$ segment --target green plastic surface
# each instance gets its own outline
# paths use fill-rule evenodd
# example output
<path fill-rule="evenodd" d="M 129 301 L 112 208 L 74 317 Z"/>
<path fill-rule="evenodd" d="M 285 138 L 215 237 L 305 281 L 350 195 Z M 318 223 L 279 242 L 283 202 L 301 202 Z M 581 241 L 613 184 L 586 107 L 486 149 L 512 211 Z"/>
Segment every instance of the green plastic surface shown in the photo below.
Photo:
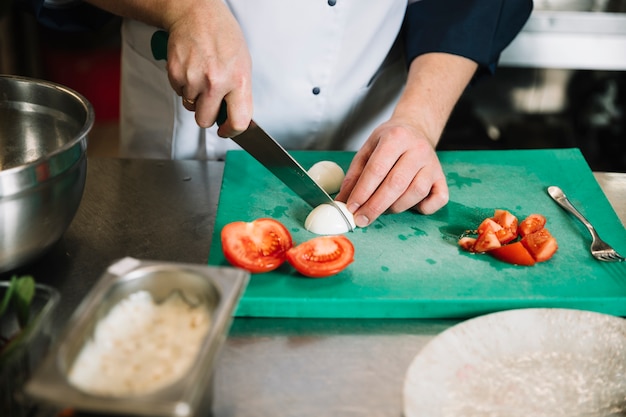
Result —
<path fill-rule="evenodd" d="M 626 315 L 626 263 L 604 263 L 594 260 L 589 253 L 590 236 L 580 223 L 551 200 L 546 191 L 549 185 L 559 185 L 572 201 L 595 226 L 600 235 L 622 253 L 626 253 L 626 231 L 607 200 L 578 149 L 481 151 L 457 151 L 439 152 L 450 189 L 450 203 L 434 215 L 426 216 L 411 212 L 384 215 L 371 225 L 348 234 L 355 247 L 355 262 L 337 276 L 319 279 L 303 278 L 286 263 L 274 272 L 253 275 L 236 312 L 236 316 L 379 318 L 464 318 L 506 309 L 533 307 L 578 308 L 622 316 Z M 224 175 L 209 259 L 210 265 L 228 265 L 221 250 L 220 231 L 225 224 L 234 221 L 250 221 L 262 217 L 272 217 L 282 222 L 290 231 L 297 244 L 316 236 L 304 229 L 304 221 L 311 209 L 259 163 L 242 150 L 227 153 Z M 559 250 L 550 261 L 530 267 L 509 265 L 485 255 L 467 253 L 459 249 L 456 239 L 463 231 L 477 227 L 483 218 L 492 216 L 495 208 L 507 209 L 521 219 L 532 213 L 541 213 L 548 218 L 547 227 L 558 240 Z M 296 151 L 291 153 L 306 169 L 319 160 L 334 160 L 346 170 L 354 154 L 349 152 Z"/>

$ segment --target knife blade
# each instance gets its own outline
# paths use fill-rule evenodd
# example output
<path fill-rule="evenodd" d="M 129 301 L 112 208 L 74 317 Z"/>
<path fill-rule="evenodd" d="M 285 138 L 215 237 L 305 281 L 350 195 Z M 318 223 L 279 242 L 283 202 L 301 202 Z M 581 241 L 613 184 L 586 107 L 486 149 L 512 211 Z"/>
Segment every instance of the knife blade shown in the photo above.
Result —
<path fill-rule="evenodd" d="M 303 167 L 273 138 L 262 129 L 253 119 L 247 130 L 231 139 L 252 156 L 293 191 L 297 195 L 314 208 L 322 204 L 329 204 L 335 207 L 347 225 L 350 232 L 354 229 L 346 215 L 328 193 L 317 184 Z M 167 51 L 168 33 L 164 31 L 156 31 L 151 37 L 151 47 L 154 58 L 158 60 L 167 60 Z M 222 101 L 217 120 L 218 125 L 223 124 L 227 118 L 226 102 Z"/>
<path fill-rule="evenodd" d="M 313 207 L 326 203 L 335 205 L 335 201 L 311 178 L 306 170 L 274 139 L 252 120 L 246 131 L 241 134 L 231 138 L 234 141 L 270 171 L 306 202 Z"/>
<path fill-rule="evenodd" d="M 345 214 L 329 194 L 316 183 L 302 166 L 273 138 L 262 129 L 253 119 L 247 130 L 231 139 L 246 151 L 313 208 L 323 204 L 329 204 L 335 207 L 346 223 L 349 231 L 354 231 L 351 223 Z M 225 103 L 222 103 L 221 113 L 225 113 Z M 218 118 L 218 123 L 225 120 L 223 115 Z"/>

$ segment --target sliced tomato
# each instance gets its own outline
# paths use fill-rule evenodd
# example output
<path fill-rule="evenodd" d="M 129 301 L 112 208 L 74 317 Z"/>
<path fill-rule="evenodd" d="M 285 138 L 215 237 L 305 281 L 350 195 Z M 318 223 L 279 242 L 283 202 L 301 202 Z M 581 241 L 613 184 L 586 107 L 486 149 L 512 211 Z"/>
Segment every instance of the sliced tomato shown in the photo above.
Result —
<path fill-rule="evenodd" d="M 476 241 L 476 238 L 465 236 L 461 237 L 458 241 L 459 246 L 464 250 L 472 252 Z"/>
<path fill-rule="evenodd" d="M 310 277 L 318 278 L 337 274 L 346 268 L 354 259 L 354 247 L 350 240 L 342 235 L 327 235 L 313 238 L 294 247 L 286 252 L 287 260 L 300 274 Z"/>
<path fill-rule="evenodd" d="M 514 240 L 518 235 L 518 221 L 517 217 L 508 211 L 501 209 L 496 209 L 494 214 L 493 219 L 502 229 L 496 230 L 496 234 L 501 244 L 505 244 Z"/>
<path fill-rule="evenodd" d="M 286 260 L 286 252 L 293 247 L 292 237 L 283 224 L 271 218 L 262 218 L 249 222 L 238 221 L 227 224 L 222 228 L 221 235 L 222 248 L 226 259 L 234 266 L 242 268 L 254 273 L 268 272 L 277 268 Z"/>
<path fill-rule="evenodd" d="M 497 259 L 512 264 L 526 266 L 531 266 L 536 263 L 535 259 L 531 255 L 521 241 L 517 241 L 491 250 L 488 253 Z"/>
<path fill-rule="evenodd" d="M 495 232 L 491 229 L 486 229 L 483 233 L 479 234 L 473 247 L 472 251 L 480 253 L 489 251 L 493 249 L 502 246 Z"/>
<path fill-rule="evenodd" d="M 558 249 L 558 245 L 556 240 L 546 228 L 542 228 L 537 231 L 524 236 L 520 242 L 524 245 L 536 262 L 543 262 L 551 258 Z"/>
<path fill-rule="evenodd" d="M 544 227 L 547 221 L 543 215 L 539 214 L 531 214 L 522 221 L 519 225 L 519 234 L 523 237 L 532 233 L 536 232 Z"/>
<path fill-rule="evenodd" d="M 482 221 L 477 230 L 478 235 L 480 235 L 484 233 L 489 230 L 494 231 L 492 232 L 497 232 L 502 229 L 502 225 L 501 227 L 493 218 L 487 218 Z"/>

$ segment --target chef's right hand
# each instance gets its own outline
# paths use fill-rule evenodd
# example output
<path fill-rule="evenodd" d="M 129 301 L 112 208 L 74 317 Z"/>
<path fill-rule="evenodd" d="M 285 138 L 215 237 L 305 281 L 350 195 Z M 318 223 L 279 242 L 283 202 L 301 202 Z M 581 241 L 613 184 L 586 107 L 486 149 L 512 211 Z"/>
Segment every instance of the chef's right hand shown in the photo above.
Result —
<path fill-rule="evenodd" d="M 167 60 L 167 68 L 170 84 L 177 94 L 182 97 L 184 107 L 195 112 L 195 119 L 200 127 L 210 127 L 215 123 L 222 100 L 226 101 L 228 109 L 228 119 L 218 128 L 218 135 L 224 137 L 234 137 L 247 129 L 251 121 L 253 110 L 251 83 L 251 58 L 242 32 L 237 21 L 222 0 L 206 0 L 202 2 L 190 1 L 176 2 L 175 12 L 166 15 L 165 28 L 169 33 Z"/>

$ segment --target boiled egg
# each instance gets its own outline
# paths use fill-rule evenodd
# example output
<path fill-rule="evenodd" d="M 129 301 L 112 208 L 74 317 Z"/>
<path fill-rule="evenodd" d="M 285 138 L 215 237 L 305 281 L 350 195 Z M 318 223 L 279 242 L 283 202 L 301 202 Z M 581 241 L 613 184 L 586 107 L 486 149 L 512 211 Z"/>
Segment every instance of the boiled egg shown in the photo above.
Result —
<path fill-rule="evenodd" d="M 332 161 L 325 161 L 319 161 L 309 168 L 308 173 L 313 180 L 323 189 L 329 194 L 337 193 L 345 176 L 343 169 L 336 163 Z"/>
<path fill-rule="evenodd" d="M 305 226 L 306 230 L 319 235 L 334 235 L 346 233 L 356 228 L 353 214 L 349 212 L 345 203 L 336 201 L 337 207 L 331 204 L 322 204 L 316 207 L 310 212 L 305 221 Z M 341 213 L 342 211 L 350 223 L 351 227 L 350 229 Z"/>

